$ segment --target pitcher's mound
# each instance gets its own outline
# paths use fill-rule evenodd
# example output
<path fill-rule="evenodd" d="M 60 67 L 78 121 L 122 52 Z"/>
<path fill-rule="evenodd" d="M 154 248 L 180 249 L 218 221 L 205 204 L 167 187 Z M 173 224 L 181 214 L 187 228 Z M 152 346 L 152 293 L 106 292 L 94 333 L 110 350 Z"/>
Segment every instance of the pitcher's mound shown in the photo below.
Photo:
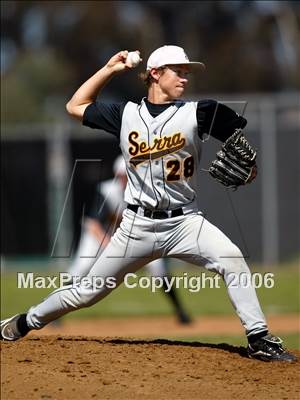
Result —
<path fill-rule="evenodd" d="M 187 342 L 164 340 L 121 339 L 113 338 L 100 339 L 93 337 L 71 336 L 32 336 L 16 342 L 5 342 L 1 344 L 2 356 L 1 378 L 2 379 L 2 399 L 53 399 L 57 400 L 78 399 L 207 399 L 299 399 L 300 393 L 299 383 L 300 363 L 268 363 L 247 359 L 245 348 L 221 344 L 214 345 L 195 342 Z M 295 352 L 300 358 L 300 351 Z"/>

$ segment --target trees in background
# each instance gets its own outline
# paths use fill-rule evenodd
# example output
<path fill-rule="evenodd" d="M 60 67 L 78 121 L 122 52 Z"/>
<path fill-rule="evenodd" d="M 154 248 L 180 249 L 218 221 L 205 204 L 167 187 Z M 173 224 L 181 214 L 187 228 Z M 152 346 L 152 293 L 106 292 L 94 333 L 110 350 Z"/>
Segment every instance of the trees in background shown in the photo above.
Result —
<path fill-rule="evenodd" d="M 208 67 L 205 75 L 193 80 L 192 93 L 276 91 L 299 88 L 299 47 L 299 19 L 300 10 L 298 2 L 220 1 L 28 1 L 10 1 L 1 1 L 2 45 L 1 50 L 2 96 L 2 122 L 41 121 L 56 118 L 64 109 L 64 104 L 76 87 L 101 66 L 115 52 L 121 49 L 140 49 L 145 56 L 162 44 L 177 44 L 185 48 L 191 58 L 204 61 Z M 136 82 L 137 69 L 130 72 L 125 80 L 118 76 L 103 92 L 107 100 L 115 98 L 140 98 L 144 93 L 143 85 Z"/>

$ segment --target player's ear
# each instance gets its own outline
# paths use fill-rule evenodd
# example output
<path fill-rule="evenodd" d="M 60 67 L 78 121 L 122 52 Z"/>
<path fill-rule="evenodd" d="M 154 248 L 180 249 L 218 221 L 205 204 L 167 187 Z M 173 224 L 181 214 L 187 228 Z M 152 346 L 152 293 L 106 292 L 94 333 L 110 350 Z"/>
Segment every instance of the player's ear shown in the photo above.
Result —
<path fill-rule="evenodd" d="M 163 69 L 161 68 L 153 68 L 150 70 L 150 74 L 152 78 L 155 82 L 159 82 L 158 81 L 163 72 Z"/>

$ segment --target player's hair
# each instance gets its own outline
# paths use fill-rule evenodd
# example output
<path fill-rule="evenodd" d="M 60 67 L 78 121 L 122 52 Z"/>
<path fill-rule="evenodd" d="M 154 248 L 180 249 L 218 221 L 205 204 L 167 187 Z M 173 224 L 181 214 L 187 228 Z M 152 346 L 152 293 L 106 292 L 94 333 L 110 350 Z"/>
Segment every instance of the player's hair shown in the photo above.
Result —
<path fill-rule="evenodd" d="M 150 86 L 154 81 L 153 77 L 151 75 L 149 70 L 146 71 L 139 74 L 139 77 L 147 87 L 148 89 Z M 165 68 L 166 67 L 161 67 L 157 69 L 163 72 Z"/>

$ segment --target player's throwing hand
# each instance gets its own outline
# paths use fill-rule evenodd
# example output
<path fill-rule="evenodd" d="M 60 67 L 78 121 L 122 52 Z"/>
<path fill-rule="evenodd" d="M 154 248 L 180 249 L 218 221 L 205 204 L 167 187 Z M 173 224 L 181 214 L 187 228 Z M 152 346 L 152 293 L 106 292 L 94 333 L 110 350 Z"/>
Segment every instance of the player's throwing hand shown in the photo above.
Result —
<path fill-rule="evenodd" d="M 129 52 L 126 50 L 119 52 L 111 58 L 108 62 L 106 66 L 111 69 L 115 72 L 121 72 L 127 69 L 131 69 L 135 67 L 135 65 L 132 65 L 131 61 L 127 59 Z M 141 52 L 137 51 L 138 55 L 139 54 Z"/>

